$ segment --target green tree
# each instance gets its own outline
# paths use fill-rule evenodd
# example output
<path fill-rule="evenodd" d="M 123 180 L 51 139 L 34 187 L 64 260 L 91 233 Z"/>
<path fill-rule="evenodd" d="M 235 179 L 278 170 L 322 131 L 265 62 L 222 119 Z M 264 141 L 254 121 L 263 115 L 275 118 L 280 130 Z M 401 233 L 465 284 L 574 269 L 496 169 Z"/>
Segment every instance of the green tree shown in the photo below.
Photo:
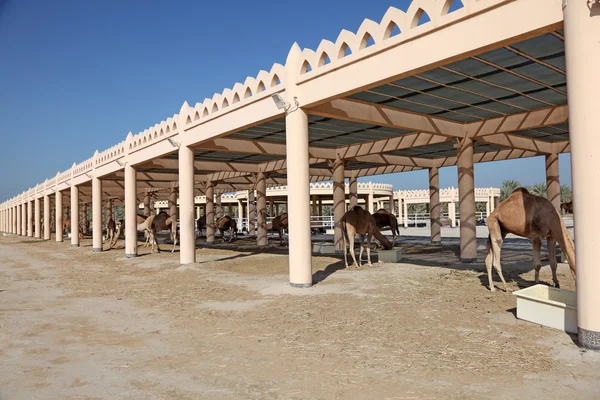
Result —
<path fill-rule="evenodd" d="M 521 183 L 515 180 L 507 180 L 502 182 L 501 193 L 499 199 L 499 201 L 503 201 L 509 197 L 517 188 L 521 187 Z"/>
<path fill-rule="evenodd" d="M 537 183 L 532 186 L 528 187 L 529 192 L 534 195 L 539 196 L 546 198 L 547 196 L 546 188 L 546 184 L 544 183 Z"/>
<path fill-rule="evenodd" d="M 560 188 L 560 193 L 561 203 L 565 203 L 571 201 L 572 201 L 572 192 L 571 188 L 567 185 L 561 185 Z"/>

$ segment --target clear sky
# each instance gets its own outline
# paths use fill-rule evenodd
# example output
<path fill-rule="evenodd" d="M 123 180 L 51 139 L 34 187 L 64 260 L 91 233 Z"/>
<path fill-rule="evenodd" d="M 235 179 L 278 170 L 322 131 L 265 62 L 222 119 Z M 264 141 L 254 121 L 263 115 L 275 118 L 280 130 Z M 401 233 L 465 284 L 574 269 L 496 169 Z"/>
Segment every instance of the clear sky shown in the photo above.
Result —
<path fill-rule="evenodd" d="M 269 70 L 274 62 L 284 63 L 289 50 L 295 40 L 302 47 L 316 49 L 322 37 L 334 41 L 341 29 L 356 31 L 365 17 L 379 21 L 390 5 L 406 11 L 409 0 L 306 0 L 299 2 L 264 0 L 199 1 L 115 0 L 88 1 L 74 0 L 0 0 L 0 47 L 2 54 L 0 65 L 0 119 L 2 123 L 3 155 L 0 159 L 0 169 L 3 173 L 0 189 L 0 201 L 10 197 L 92 156 L 95 150 L 101 151 L 124 139 L 129 131 L 137 133 L 178 112 L 184 100 L 193 105 L 258 73 L 262 69 Z M 475 182 L 478 187 L 499 186 L 504 179 L 516 179 L 527 185 L 545 180 L 543 156 L 530 159 L 476 165 Z M 370 177 L 372 181 L 392 183 L 396 189 L 427 188 L 427 171 Z M 456 167 L 440 170 L 441 187 L 457 185 Z M 570 155 L 560 155 L 561 183 L 570 184 Z"/>

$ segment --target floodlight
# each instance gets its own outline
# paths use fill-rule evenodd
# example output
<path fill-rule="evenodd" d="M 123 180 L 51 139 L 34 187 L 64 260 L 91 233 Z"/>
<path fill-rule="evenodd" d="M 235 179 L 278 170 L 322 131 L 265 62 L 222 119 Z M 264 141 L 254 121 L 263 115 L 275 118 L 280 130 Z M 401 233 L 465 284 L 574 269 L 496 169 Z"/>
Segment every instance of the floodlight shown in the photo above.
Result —
<path fill-rule="evenodd" d="M 171 138 L 167 138 L 168 142 L 174 147 L 180 148 L 178 147 L 180 147 L 180 143 L 176 142 L 172 139 Z"/>
<path fill-rule="evenodd" d="M 275 103 L 278 109 L 286 108 L 288 105 L 278 93 L 276 93 L 271 96 Z"/>

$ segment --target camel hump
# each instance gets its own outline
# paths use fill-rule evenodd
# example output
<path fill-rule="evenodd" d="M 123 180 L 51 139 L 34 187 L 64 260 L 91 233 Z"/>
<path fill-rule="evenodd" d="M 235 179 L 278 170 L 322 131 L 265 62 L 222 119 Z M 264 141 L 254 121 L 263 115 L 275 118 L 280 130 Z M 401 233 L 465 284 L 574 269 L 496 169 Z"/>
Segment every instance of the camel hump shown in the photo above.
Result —
<path fill-rule="evenodd" d="M 512 192 L 515 193 L 519 193 L 528 194 L 532 194 L 524 187 L 519 187 Z"/>

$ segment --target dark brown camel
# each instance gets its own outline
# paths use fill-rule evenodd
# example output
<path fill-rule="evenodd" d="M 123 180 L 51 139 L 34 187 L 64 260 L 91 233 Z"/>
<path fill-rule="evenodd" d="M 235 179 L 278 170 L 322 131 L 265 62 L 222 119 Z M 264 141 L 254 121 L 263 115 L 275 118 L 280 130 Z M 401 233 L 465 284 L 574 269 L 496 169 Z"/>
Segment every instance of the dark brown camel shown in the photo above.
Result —
<path fill-rule="evenodd" d="M 225 236 L 225 231 L 230 231 L 230 237 L 228 242 L 232 242 L 235 239 L 237 239 L 237 225 L 235 221 L 230 216 L 226 215 L 217 220 L 215 224 L 215 228 L 220 232 L 224 242 L 226 241 Z"/>
<path fill-rule="evenodd" d="M 283 230 L 288 228 L 288 214 L 286 213 L 282 213 L 274 218 L 271 222 L 270 227 L 268 225 L 267 227 L 270 231 L 270 229 L 275 230 L 278 232 L 280 241 L 280 246 L 283 246 Z"/>
<path fill-rule="evenodd" d="M 488 254 L 485 261 L 491 291 L 495 291 L 492 279 L 492 264 L 498 273 L 504 285 L 505 291 L 508 291 L 506 283 L 501 271 L 500 256 L 502 243 L 507 234 L 511 233 L 523 237 L 532 239 L 533 244 L 535 275 L 535 282 L 539 284 L 539 272 L 541 268 L 540 253 L 542 240 L 546 238 L 554 285 L 560 287 L 557 276 L 556 245 L 557 240 L 565 254 L 572 272 L 575 276 L 576 269 L 574 243 L 559 214 L 550 201 L 543 197 L 531 195 L 525 188 L 518 188 L 505 200 L 500 203 L 487 219 L 487 224 L 489 232 L 488 243 Z"/>
<path fill-rule="evenodd" d="M 349 242 L 351 255 L 354 261 L 354 267 L 359 269 L 362 264 L 357 263 L 354 252 L 354 239 L 356 234 L 359 234 L 361 239 L 361 246 L 359 254 L 359 261 L 361 263 L 364 244 L 365 235 L 367 235 L 367 249 L 368 266 L 372 266 L 370 254 L 370 244 L 373 236 L 379 241 L 385 249 L 391 249 L 392 245 L 386 237 L 382 235 L 377 227 L 374 217 L 370 213 L 359 206 L 355 206 L 344 214 L 341 220 L 342 234 L 344 242 L 344 259 L 346 268 L 348 268 L 347 255 L 347 243 Z"/>
<path fill-rule="evenodd" d="M 396 239 L 399 234 L 398 226 L 398 222 L 396 216 L 392 213 L 382 208 L 373 213 L 373 217 L 375 220 L 377 228 L 380 230 L 385 227 L 389 226 L 392 232 L 393 238 L 392 243 L 392 247 L 395 246 Z"/>
<path fill-rule="evenodd" d="M 560 208 L 560 210 L 566 212 L 564 213 L 568 213 L 572 214 L 573 212 L 573 206 L 572 199 L 571 201 L 563 203 L 561 203 Z"/>
<path fill-rule="evenodd" d="M 177 242 L 177 219 L 169 216 L 166 212 L 162 211 L 156 215 L 152 215 L 146 219 L 143 223 L 138 225 L 138 230 L 141 230 L 140 227 L 150 233 L 148 239 L 151 244 L 152 252 L 154 252 L 154 243 L 157 247 L 157 252 L 160 252 L 160 248 L 156 239 L 156 235 L 158 231 L 166 230 L 170 230 L 170 237 L 173 241 L 173 247 L 171 252 L 174 252 Z"/>

